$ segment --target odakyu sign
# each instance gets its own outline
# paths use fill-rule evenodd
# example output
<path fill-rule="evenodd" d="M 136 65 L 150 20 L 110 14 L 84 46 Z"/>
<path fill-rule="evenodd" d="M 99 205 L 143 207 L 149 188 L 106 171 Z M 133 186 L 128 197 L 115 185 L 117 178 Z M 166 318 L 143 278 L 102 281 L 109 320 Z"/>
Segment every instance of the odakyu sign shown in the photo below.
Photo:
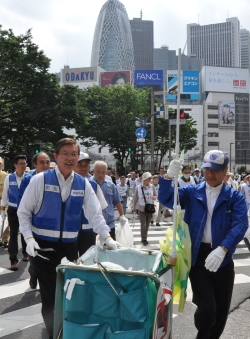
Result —
<path fill-rule="evenodd" d="M 97 68 L 95 67 L 89 67 L 87 68 L 66 68 L 62 69 L 62 76 L 61 78 L 63 83 L 69 83 L 88 82 L 96 82 L 98 81 L 97 72 Z"/>
<path fill-rule="evenodd" d="M 134 81 L 136 85 L 158 85 L 163 83 L 163 71 L 161 70 L 135 70 L 134 75 Z"/>

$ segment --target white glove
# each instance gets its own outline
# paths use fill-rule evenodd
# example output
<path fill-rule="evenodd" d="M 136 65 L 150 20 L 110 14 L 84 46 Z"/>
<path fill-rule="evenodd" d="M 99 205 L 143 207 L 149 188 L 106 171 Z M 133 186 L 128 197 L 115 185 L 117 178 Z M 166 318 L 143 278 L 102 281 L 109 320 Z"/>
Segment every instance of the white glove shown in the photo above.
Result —
<path fill-rule="evenodd" d="M 224 250 L 219 246 L 208 255 L 205 261 L 205 268 L 212 272 L 216 272 L 220 266 L 226 254 Z"/>
<path fill-rule="evenodd" d="M 1 214 L 2 220 L 4 220 L 6 216 L 6 214 L 5 210 L 1 210 Z"/>
<path fill-rule="evenodd" d="M 178 176 L 178 175 L 182 168 L 182 164 L 181 164 L 180 160 L 173 160 L 170 162 L 169 169 L 167 171 L 167 175 L 171 178 Z"/>
<path fill-rule="evenodd" d="M 126 223 L 128 220 L 124 215 L 123 215 L 119 217 L 119 221 L 121 225 L 122 228 Z"/>
<path fill-rule="evenodd" d="M 31 238 L 27 240 L 26 241 L 27 244 L 26 251 L 30 256 L 35 257 L 37 254 L 36 249 L 40 249 L 40 247 L 37 242 L 36 242 L 34 238 Z"/>
<path fill-rule="evenodd" d="M 111 237 L 109 237 L 105 240 L 105 244 L 110 247 L 114 250 L 117 250 L 118 247 L 122 247 L 122 245 L 118 242 L 114 241 Z"/>

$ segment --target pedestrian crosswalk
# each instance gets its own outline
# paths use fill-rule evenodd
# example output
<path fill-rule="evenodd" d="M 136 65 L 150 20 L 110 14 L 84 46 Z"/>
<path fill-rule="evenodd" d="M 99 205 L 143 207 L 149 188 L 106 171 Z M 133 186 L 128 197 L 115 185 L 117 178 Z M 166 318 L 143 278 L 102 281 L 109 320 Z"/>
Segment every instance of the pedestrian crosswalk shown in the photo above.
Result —
<path fill-rule="evenodd" d="M 42 333 L 38 336 L 32 336 L 34 338 L 38 337 L 43 339 L 48 338 L 43 324 L 43 320 L 41 314 L 41 304 L 39 290 L 32 290 L 29 286 L 28 264 L 24 263 L 20 264 L 21 269 L 15 272 L 10 271 L 8 268 L 9 263 L 8 258 L 8 251 L 2 247 L 0 250 L 0 338 L 12 339 L 13 338 L 31 338 L 27 333 L 34 333 L 31 331 L 37 329 Z M 161 226 L 154 226 L 150 225 L 148 233 L 148 240 L 149 244 L 145 246 L 141 243 L 140 230 L 140 223 L 138 218 L 135 218 L 134 223 L 130 217 L 129 222 L 132 229 L 134 237 L 134 246 L 140 249 L 159 250 L 159 238 L 165 238 L 166 229 L 172 224 L 170 219 L 160 222 Z M 242 240 L 238 246 L 234 256 L 234 261 L 236 273 L 235 278 L 235 289 L 239 289 L 243 286 L 247 286 L 250 291 L 250 253 Z M 192 291 L 189 283 L 187 294 L 187 303 L 191 303 L 192 299 Z M 178 313 L 174 312 L 173 317 L 177 322 L 180 317 Z"/>

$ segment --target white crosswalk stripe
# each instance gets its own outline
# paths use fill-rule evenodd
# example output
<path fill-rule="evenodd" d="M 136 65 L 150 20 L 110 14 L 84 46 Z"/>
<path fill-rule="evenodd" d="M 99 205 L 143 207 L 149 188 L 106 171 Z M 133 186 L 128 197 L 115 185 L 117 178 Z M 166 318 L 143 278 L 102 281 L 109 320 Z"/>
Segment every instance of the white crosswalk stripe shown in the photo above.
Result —
<path fill-rule="evenodd" d="M 20 331 L 26 332 L 25 331 L 32 327 L 44 323 L 41 314 L 41 303 L 36 300 L 31 298 L 32 301 L 24 307 L 21 307 L 2 314 L 0 314 L 0 338 L 4 336 L 13 334 Z M 12 302 L 15 306 L 15 299 L 25 298 L 25 297 L 39 294 L 38 291 L 30 290 L 28 275 L 26 275 L 24 279 L 20 278 L 16 281 L 15 281 L 17 273 L 11 271 L 6 268 L 0 267 L 0 279 L 8 278 L 8 283 L 0 283 L 0 297 L 1 303 L 6 302 Z M 138 248 L 159 250 L 159 239 L 164 239 L 167 228 L 171 225 L 170 220 L 160 222 L 161 226 L 149 226 L 148 239 L 149 244 L 145 246 L 141 244 L 140 229 L 140 224 L 137 218 L 132 226 L 134 238 L 134 245 Z M 242 241 L 237 248 L 234 258 L 235 269 L 245 268 L 250 266 L 250 254 L 244 242 Z M 235 286 L 242 286 L 242 284 L 250 284 L 250 271 L 248 276 L 245 271 L 240 273 L 236 272 L 235 279 Z M 187 293 L 187 302 L 192 302 L 192 290 L 189 282 Z M 178 317 L 178 314 L 173 314 L 173 318 Z M 47 335 L 41 337 L 47 339 Z M 1 251 L 5 251 L 2 248 Z"/>

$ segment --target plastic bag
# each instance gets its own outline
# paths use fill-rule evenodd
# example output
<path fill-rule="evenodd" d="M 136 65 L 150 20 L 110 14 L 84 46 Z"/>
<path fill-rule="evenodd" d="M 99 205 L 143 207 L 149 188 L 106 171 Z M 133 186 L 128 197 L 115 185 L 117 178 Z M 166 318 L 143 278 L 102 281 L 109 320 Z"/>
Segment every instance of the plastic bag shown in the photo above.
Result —
<path fill-rule="evenodd" d="M 129 225 L 128 221 L 127 221 L 124 226 L 121 226 L 120 222 L 119 224 L 116 228 L 116 241 L 117 241 L 124 247 L 133 247 L 133 234 L 132 230 Z"/>

